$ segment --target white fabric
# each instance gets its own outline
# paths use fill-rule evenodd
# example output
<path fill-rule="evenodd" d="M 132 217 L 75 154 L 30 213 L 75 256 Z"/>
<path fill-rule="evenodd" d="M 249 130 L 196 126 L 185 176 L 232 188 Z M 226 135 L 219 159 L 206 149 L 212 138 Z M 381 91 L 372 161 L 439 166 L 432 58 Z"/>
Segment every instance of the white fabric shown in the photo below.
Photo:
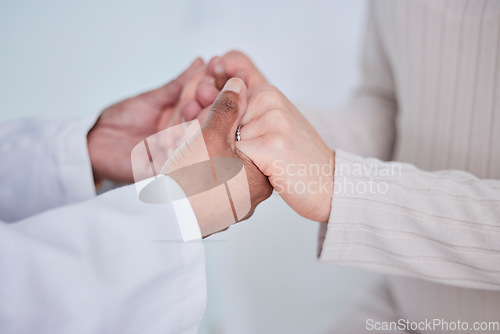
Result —
<path fill-rule="evenodd" d="M 182 236 L 183 240 L 186 242 L 196 240 L 200 240 L 202 237 L 201 232 L 197 223 L 197 219 L 189 201 L 187 198 L 183 198 L 172 202 L 174 210 Z"/>
<path fill-rule="evenodd" d="M 171 204 L 184 242 L 202 239 L 201 231 L 194 211 L 185 193 L 176 181 L 165 175 L 161 174 L 154 177 L 134 183 L 135 184 L 138 196 L 143 202 L 155 204 L 156 203 L 169 203 Z"/>
<path fill-rule="evenodd" d="M 0 333 L 197 333 L 206 306 L 206 287 L 204 249 L 201 241 L 184 243 L 172 206 L 167 204 L 152 205 L 141 202 L 133 185 L 114 190 L 94 198 L 93 181 L 86 146 L 86 133 L 94 120 L 90 119 L 79 122 L 60 122 L 18 121 L 0 127 L 1 156 L 0 175 L 0 219 L 11 223 L 0 222 Z M 184 207 L 192 218 L 190 207 Z"/>
<path fill-rule="evenodd" d="M 0 153 L 1 157 L 0 172 L 0 219 L 7 222 L 17 221 L 49 209 L 89 199 L 95 196 L 95 191 L 92 173 L 87 147 L 86 135 L 94 123 L 96 117 L 89 117 L 79 121 L 48 121 L 37 119 L 25 119 L 2 124 L 0 128 Z"/>

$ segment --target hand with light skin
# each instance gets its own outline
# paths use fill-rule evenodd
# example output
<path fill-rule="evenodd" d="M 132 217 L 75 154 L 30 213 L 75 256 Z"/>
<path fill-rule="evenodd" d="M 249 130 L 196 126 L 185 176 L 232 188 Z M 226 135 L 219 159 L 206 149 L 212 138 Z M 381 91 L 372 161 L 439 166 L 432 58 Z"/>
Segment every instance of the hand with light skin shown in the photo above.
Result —
<path fill-rule="evenodd" d="M 196 96 L 202 107 L 215 95 L 218 84 L 230 77 L 241 77 L 249 86 L 249 96 L 248 109 L 241 121 L 241 141 L 236 143 L 236 147 L 250 158 L 269 179 L 274 188 L 295 211 L 306 218 L 321 222 L 327 222 L 330 215 L 333 192 L 334 150 L 329 149 L 317 132 L 291 102 L 275 87 L 268 84 L 266 79 L 247 56 L 238 51 L 231 51 L 223 56 L 212 58 L 207 67 L 207 73 L 213 80 L 204 79 L 198 88 Z"/>
<path fill-rule="evenodd" d="M 268 179 L 246 155 L 239 151 L 235 145 L 235 132 L 247 109 L 247 88 L 242 80 L 235 78 L 229 80 L 211 106 L 208 116 L 198 132 L 177 150 L 164 166 L 162 172 L 168 175 L 176 181 L 185 192 L 196 215 L 203 237 L 222 230 L 234 223 L 249 218 L 253 213 L 257 205 L 271 195 L 272 189 Z M 231 170 L 242 170 L 233 177 Z"/>
<path fill-rule="evenodd" d="M 316 131 L 291 102 L 275 87 L 269 84 L 264 84 L 254 88 L 252 94 L 249 99 L 247 111 L 240 123 L 241 127 L 241 141 L 236 143 L 236 148 L 248 156 L 269 179 L 272 185 L 289 206 L 305 218 L 320 222 L 327 222 L 330 215 L 333 192 L 334 170 L 334 152 L 329 148 Z"/>
<path fill-rule="evenodd" d="M 94 126 L 89 132 L 87 138 L 89 153 L 94 175 L 96 181 L 105 179 L 120 182 L 130 183 L 134 181 L 131 163 L 131 150 L 142 140 L 164 129 L 184 121 L 186 115 L 199 115 L 202 109 L 194 97 L 200 82 L 205 76 L 206 68 L 202 60 L 198 58 L 177 78 L 163 86 L 117 103 L 105 109 L 102 113 Z"/>

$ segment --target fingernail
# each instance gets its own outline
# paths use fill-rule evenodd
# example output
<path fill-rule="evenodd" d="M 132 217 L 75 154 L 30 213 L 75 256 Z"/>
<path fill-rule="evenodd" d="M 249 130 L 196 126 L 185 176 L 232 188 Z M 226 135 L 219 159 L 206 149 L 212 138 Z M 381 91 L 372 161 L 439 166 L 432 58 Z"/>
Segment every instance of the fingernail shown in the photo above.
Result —
<path fill-rule="evenodd" d="M 241 85 L 240 80 L 234 78 L 227 81 L 223 89 L 223 91 L 232 91 L 239 94 L 241 91 Z"/>
<path fill-rule="evenodd" d="M 200 57 L 197 57 L 193 62 L 193 64 L 197 64 L 195 65 L 199 66 L 204 64 L 204 60 Z"/>

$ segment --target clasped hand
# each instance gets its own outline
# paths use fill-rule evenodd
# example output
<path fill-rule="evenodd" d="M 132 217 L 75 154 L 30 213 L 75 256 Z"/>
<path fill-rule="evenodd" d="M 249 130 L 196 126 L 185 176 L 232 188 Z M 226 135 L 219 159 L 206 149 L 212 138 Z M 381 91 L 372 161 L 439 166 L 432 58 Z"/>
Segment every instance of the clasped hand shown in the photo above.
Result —
<path fill-rule="evenodd" d="M 237 51 L 232 51 L 221 57 L 213 57 L 206 66 L 199 58 L 175 80 L 160 88 L 121 102 L 106 109 L 88 136 L 89 151 L 95 177 L 124 182 L 133 181 L 130 153 L 134 146 L 149 136 L 170 126 L 197 119 L 201 125 L 201 130 L 175 151 L 163 167 L 163 172 L 174 178 L 187 194 L 192 193 L 193 184 L 207 180 L 196 180 L 207 176 L 216 187 L 218 172 L 214 168 L 213 158 L 226 157 L 241 160 L 246 180 L 236 177 L 232 184 L 237 190 L 231 192 L 230 201 L 233 214 L 226 217 L 221 216 L 219 210 L 227 200 L 222 190 L 203 195 L 197 194 L 189 197 L 204 236 L 220 231 L 234 223 L 248 218 L 259 203 L 268 198 L 274 188 L 291 208 L 301 215 L 314 221 L 327 222 L 330 215 L 333 187 L 334 153 L 300 112 L 277 88 L 269 84 L 265 78 L 248 57 Z M 200 156 L 207 156 L 212 163 L 212 170 L 194 175 L 179 172 L 180 168 L 200 161 Z M 235 132 L 240 126 L 240 141 L 236 141 Z M 248 209 L 242 204 L 249 202 Z"/>

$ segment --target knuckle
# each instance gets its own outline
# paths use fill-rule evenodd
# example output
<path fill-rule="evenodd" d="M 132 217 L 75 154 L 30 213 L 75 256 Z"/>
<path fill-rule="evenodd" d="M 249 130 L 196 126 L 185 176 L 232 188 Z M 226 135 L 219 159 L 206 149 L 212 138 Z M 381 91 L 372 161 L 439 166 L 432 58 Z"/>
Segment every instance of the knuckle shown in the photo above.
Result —
<path fill-rule="evenodd" d="M 286 141 L 282 136 L 278 135 L 271 135 L 273 136 L 269 136 L 267 140 L 269 147 L 270 147 L 275 150 L 284 150 L 286 147 Z"/>
<path fill-rule="evenodd" d="M 279 109 L 273 109 L 267 113 L 265 117 L 266 117 L 265 121 L 273 128 L 280 130 L 285 131 L 289 128 L 289 118 L 285 110 Z"/>
<path fill-rule="evenodd" d="M 244 53 L 238 50 L 234 49 L 226 53 L 222 58 L 228 61 L 237 61 L 241 63 L 241 62 L 247 65 L 252 62 L 251 61 L 250 58 Z"/>
<path fill-rule="evenodd" d="M 262 106 L 264 106 L 267 108 L 278 108 L 280 107 L 282 103 L 282 98 L 276 91 L 269 89 L 268 90 L 264 90 L 260 92 L 257 98 L 257 103 Z"/>
<path fill-rule="evenodd" d="M 277 87 L 269 83 L 265 83 L 261 85 L 261 90 L 264 91 L 268 91 L 276 93 L 280 93 L 280 92 L 277 88 Z"/>
<path fill-rule="evenodd" d="M 269 118 L 270 117 L 272 120 L 279 121 L 286 121 L 287 119 L 285 111 L 281 109 L 273 109 L 267 113 Z"/>
<path fill-rule="evenodd" d="M 225 56 L 236 57 L 246 57 L 246 55 L 242 52 L 236 49 L 231 49 L 233 50 L 228 51 Z"/>
<path fill-rule="evenodd" d="M 218 93 L 214 88 L 214 87 L 208 84 L 203 84 L 199 86 L 198 87 L 196 93 L 196 98 L 202 107 L 205 107 L 213 103 L 218 94 Z"/>

